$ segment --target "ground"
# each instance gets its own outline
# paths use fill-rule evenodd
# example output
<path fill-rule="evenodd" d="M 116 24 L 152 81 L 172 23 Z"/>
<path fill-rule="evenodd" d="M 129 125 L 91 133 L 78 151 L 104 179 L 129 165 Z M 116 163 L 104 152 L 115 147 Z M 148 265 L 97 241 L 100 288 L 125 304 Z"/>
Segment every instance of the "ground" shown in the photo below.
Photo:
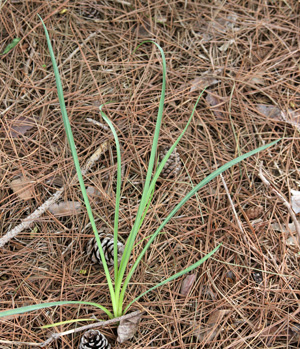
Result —
<path fill-rule="evenodd" d="M 41 15 L 49 31 L 62 80 L 67 109 L 81 165 L 85 164 L 94 152 L 109 140 L 109 146 L 85 177 L 85 183 L 93 193 L 90 198 L 99 229 L 113 226 L 115 201 L 116 167 L 115 147 L 110 131 L 87 120 L 91 118 L 103 124 L 98 105 L 113 102 L 104 108 L 117 129 L 121 144 L 123 171 L 119 230 L 120 240 L 125 243 L 136 214 L 147 170 L 162 83 L 161 57 L 156 46 L 148 43 L 133 51 L 142 40 L 152 39 L 162 47 L 166 55 L 167 79 L 164 115 L 159 142 L 160 148 L 172 144 L 183 130 L 201 90 L 207 86 L 190 125 L 177 148 L 182 168 L 175 177 L 159 180 L 146 218 L 139 232 L 131 263 L 135 260 L 142 247 L 179 201 L 198 183 L 217 168 L 238 156 L 270 142 L 282 138 L 277 144 L 232 167 L 205 186 L 182 207 L 156 239 L 133 276 L 125 300 L 126 304 L 144 291 L 200 259 L 220 243 L 221 247 L 215 255 L 191 273 L 188 279 L 183 276 L 141 298 L 130 310 L 139 309 L 144 312 L 135 338 L 117 345 L 115 325 L 102 329 L 114 348 L 298 348 L 300 341 L 299 299 L 300 295 L 299 246 L 295 229 L 287 229 L 287 224 L 297 220 L 288 205 L 291 201 L 291 189 L 298 190 L 299 178 L 299 24 L 300 2 L 295 0 L 163 1 L 65 1 L 7 0 L 0 3 L 0 52 L 15 38 L 22 39 L 12 50 L 0 57 L 0 75 L 1 135 L 0 142 L 1 194 L 1 237 L 17 226 L 64 185 L 61 201 L 83 202 L 79 186 L 73 182 L 74 167 L 62 122 L 52 66 L 43 29 L 37 15 Z M 64 300 L 80 300 L 100 303 L 110 308 L 109 294 L 102 267 L 92 264 L 85 252 L 85 244 L 93 236 L 83 204 L 80 209 L 61 211 L 48 210 L 0 249 L 1 310 L 45 302 Z M 83 321 L 46 329 L 41 326 L 71 319 L 90 318 L 106 319 L 103 312 L 90 306 L 62 306 L 28 313 L 0 321 L 0 348 L 29 348 L 46 340 L 49 333 L 63 331 L 85 325 Z M 77 333 L 63 337 L 49 348 L 77 348 L 81 334 Z M 278 194 L 284 197 L 287 204 L 283 203 Z"/>

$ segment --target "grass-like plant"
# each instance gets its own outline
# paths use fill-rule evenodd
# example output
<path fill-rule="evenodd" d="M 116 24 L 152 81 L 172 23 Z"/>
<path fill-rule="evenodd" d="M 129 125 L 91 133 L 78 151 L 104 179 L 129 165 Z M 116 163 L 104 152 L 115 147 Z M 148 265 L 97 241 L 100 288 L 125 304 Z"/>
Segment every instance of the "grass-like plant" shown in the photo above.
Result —
<path fill-rule="evenodd" d="M 112 310 L 108 309 L 100 304 L 90 302 L 78 301 L 62 301 L 47 303 L 33 305 L 0 312 L 0 317 L 28 312 L 53 306 L 72 304 L 83 305 L 90 305 L 99 308 L 105 312 L 109 318 L 118 317 L 126 313 L 130 306 L 145 294 L 191 271 L 199 266 L 216 252 L 219 248 L 220 244 L 209 253 L 192 265 L 149 289 L 145 292 L 141 294 L 125 306 L 124 301 L 128 285 L 141 260 L 153 241 L 179 209 L 200 189 L 209 182 L 223 172 L 241 161 L 275 144 L 278 140 L 258 148 L 236 158 L 222 166 L 204 179 L 191 190 L 169 214 L 155 232 L 151 236 L 133 264 L 129 270 L 127 276 L 125 276 L 136 240 L 137 235 L 149 208 L 157 180 L 165 164 L 187 129 L 192 119 L 198 103 L 201 96 L 204 91 L 199 96 L 187 123 L 184 129 L 176 141 L 169 150 L 153 174 L 160 130 L 162 121 L 166 84 L 166 62 L 164 53 L 161 47 L 156 43 L 152 41 L 148 41 L 142 42 L 139 46 L 146 42 L 151 42 L 158 48 L 162 57 L 163 77 L 162 89 L 150 158 L 142 196 L 134 224 L 127 240 L 122 258 L 119 265 L 117 258 L 117 247 L 119 212 L 121 185 L 121 155 L 119 142 L 117 133 L 112 123 L 102 110 L 103 105 L 100 108 L 101 115 L 111 129 L 116 143 L 117 161 L 117 176 L 116 199 L 114 226 L 114 280 L 111 278 L 100 241 L 92 211 L 86 191 L 81 172 L 75 145 L 71 128 L 68 118 L 64 99 L 62 86 L 60 77 L 48 32 L 44 23 L 41 19 L 45 32 L 55 75 L 58 94 L 62 116 L 66 133 L 71 150 L 82 193 L 91 225 L 93 229 L 98 246 L 106 277 L 111 299 Z"/>

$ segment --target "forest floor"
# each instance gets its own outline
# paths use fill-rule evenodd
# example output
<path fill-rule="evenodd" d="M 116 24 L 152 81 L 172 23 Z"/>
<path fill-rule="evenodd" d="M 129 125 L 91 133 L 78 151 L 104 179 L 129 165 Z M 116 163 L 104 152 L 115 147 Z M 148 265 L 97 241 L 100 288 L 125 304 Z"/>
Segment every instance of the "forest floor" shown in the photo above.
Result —
<path fill-rule="evenodd" d="M 299 234 L 296 202 L 300 180 L 300 145 L 299 43 L 300 3 L 294 0 L 164 1 L 125 0 L 81 1 L 7 0 L 0 3 L 0 53 L 16 38 L 22 39 L 13 49 L 0 57 L 0 110 L 1 114 L 0 149 L 1 186 L 0 197 L 0 238 L 22 222 L 62 187 L 64 191 L 58 205 L 49 209 L 0 249 L 0 309 L 4 310 L 33 304 L 66 300 L 97 302 L 112 309 L 103 268 L 91 263 L 85 252 L 85 245 L 92 235 L 79 186 L 73 182 L 74 166 L 62 122 L 52 65 L 43 29 L 37 15 L 41 15 L 48 29 L 61 75 L 67 109 L 81 165 L 85 164 L 95 151 L 109 140 L 109 147 L 84 178 L 99 229 L 112 227 L 114 219 L 116 176 L 116 151 L 110 130 L 90 122 L 87 117 L 103 123 L 98 107 L 103 103 L 114 102 L 104 108 L 117 129 L 121 144 L 123 172 L 119 229 L 120 241 L 125 243 L 136 215 L 148 164 L 162 84 L 161 56 L 156 46 L 148 43 L 134 51 L 140 42 L 151 38 L 166 52 L 167 80 L 164 115 L 159 141 L 160 148 L 173 144 L 182 131 L 203 88 L 207 87 L 188 129 L 177 148 L 182 167 L 175 177 L 159 180 L 147 215 L 137 237 L 137 243 L 130 261 L 131 265 L 150 236 L 185 195 L 198 183 L 217 168 L 238 156 L 270 142 L 282 138 L 277 144 L 241 162 L 211 181 L 186 203 L 157 237 L 133 276 L 125 300 L 125 305 L 151 287 L 194 263 L 221 243 L 221 248 L 207 261 L 187 276 L 183 276 L 145 295 L 129 311 L 140 309 L 143 315 L 135 337 L 122 344 L 117 343 L 116 325 L 102 329 L 113 348 L 297 348 L 300 344 L 300 307 Z M 88 318 L 107 319 L 100 309 L 73 305 L 44 309 L 0 320 L 0 348 L 30 348 L 46 340 L 49 335 L 85 325 L 84 320 L 43 330 L 41 326 L 67 320 Z M 64 336 L 48 348 L 78 348 L 81 332 Z"/>

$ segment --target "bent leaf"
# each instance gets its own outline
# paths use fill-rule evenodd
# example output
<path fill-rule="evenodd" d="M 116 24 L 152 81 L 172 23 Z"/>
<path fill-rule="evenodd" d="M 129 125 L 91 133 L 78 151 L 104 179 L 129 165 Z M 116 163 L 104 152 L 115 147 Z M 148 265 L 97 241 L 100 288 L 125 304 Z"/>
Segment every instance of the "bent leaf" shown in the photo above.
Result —
<path fill-rule="evenodd" d="M 44 309 L 49 307 L 74 304 L 81 305 L 90 305 L 99 308 L 105 312 L 110 318 L 113 318 L 113 316 L 109 310 L 108 310 L 104 307 L 96 303 L 91 302 L 77 301 L 56 301 L 58 302 L 53 302 L 37 304 L 8 310 L 0 312 L 0 318 L 13 315 L 17 315 L 41 309 Z"/>
<path fill-rule="evenodd" d="M 7 53 L 11 50 L 18 44 L 21 39 L 19 38 L 14 38 L 10 44 L 8 44 L 4 50 L 0 55 L 0 56 L 3 55 L 7 54 Z"/>

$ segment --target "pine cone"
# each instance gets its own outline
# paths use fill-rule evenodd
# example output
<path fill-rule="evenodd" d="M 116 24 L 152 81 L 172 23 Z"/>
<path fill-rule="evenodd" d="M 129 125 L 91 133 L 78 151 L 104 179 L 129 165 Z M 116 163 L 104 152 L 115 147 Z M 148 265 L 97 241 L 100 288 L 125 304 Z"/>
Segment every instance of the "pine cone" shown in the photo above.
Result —
<path fill-rule="evenodd" d="M 178 153 L 176 147 L 173 152 L 172 152 L 163 169 L 161 173 L 161 177 L 166 178 L 177 176 L 181 169 L 181 162 L 179 153 Z M 167 153 L 170 148 L 171 147 L 165 147 L 160 151 L 159 156 L 159 161 L 161 162 Z"/>
<path fill-rule="evenodd" d="M 111 347 L 108 341 L 104 335 L 98 330 L 93 330 L 93 329 L 85 332 L 82 337 L 80 342 L 79 349 L 110 349 Z"/>
<path fill-rule="evenodd" d="M 102 247 L 107 265 L 110 266 L 114 264 L 114 240 L 113 235 L 109 234 L 107 234 L 104 229 L 103 231 L 105 232 L 99 234 L 99 236 Z M 86 252 L 89 256 L 92 262 L 94 263 L 98 263 L 102 266 L 102 262 L 98 246 L 95 237 L 90 239 L 88 243 L 86 248 Z M 120 242 L 117 243 L 118 257 L 118 263 L 121 259 L 124 251 L 124 245 Z"/>

